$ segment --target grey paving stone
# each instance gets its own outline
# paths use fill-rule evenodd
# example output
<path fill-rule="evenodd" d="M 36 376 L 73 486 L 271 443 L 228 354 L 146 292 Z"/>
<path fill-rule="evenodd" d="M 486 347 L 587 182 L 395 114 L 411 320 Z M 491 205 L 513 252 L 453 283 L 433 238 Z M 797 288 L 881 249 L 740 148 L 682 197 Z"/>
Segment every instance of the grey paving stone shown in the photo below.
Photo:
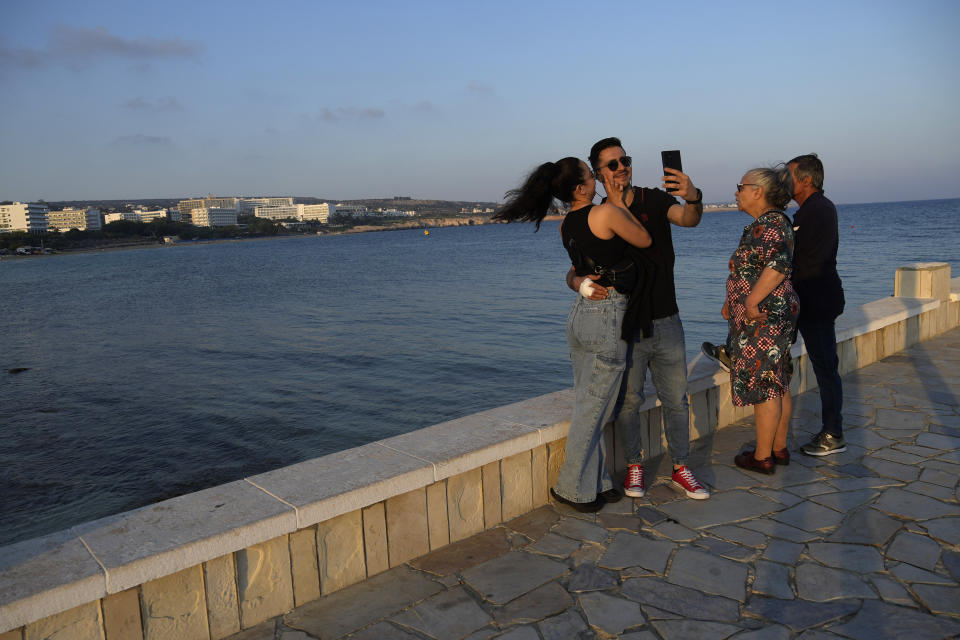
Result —
<path fill-rule="evenodd" d="M 878 500 L 872 505 L 875 509 L 898 516 L 921 521 L 950 515 L 960 515 L 960 507 L 954 504 L 949 504 L 935 499 L 909 492 L 899 488 L 891 488 L 884 491 Z"/>
<path fill-rule="evenodd" d="M 804 498 L 824 494 L 834 493 L 839 490 L 831 483 L 821 480 L 816 482 L 787 487 L 785 490 L 798 496 Z"/>
<path fill-rule="evenodd" d="M 867 476 L 860 476 L 849 478 L 832 478 L 828 481 L 842 491 L 852 491 L 861 489 L 876 488 L 883 488 L 896 486 L 900 486 L 905 483 L 899 480 L 873 475 Z"/>
<path fill-rule="evenodd" d="M 753 585 L 753 592 L 766 595 L 780 599 L 789 600 L 795 597 L 790 584 L 790 572 L 786 566 L 768 561 L 758 560 L 755 565 L 755 579 Z"/>
<path fill-rule="evenodd" d="M 861 464 L 879 475 L 899 480 L 903 482 L 911 482 L 918 478 L 920 472 L 919 468 L 868 456 L 864 456 L 861 460 Z"/>
<path fill-rule="evenodd" d="M 795 569 L 798 598 L 815 602 L 826 602 L 854 598 L 877 598 L 876 594 L 862 579 L 858 574 L 842 570 L 817 565 L 809 563 L 802 563 Z"/>
<path fill-rule="evenodd" d="M 633 566 L 638 566 L 662 574 L 665 570 L 670 555 L 676 547 L 674 543 L 661 540 L 653 540 L 644 536 L 625 533 L 617 533 L 614 539 L 598 563 L 600 566 L 613 569 L 621 569 Z"/>
<path fill-rule="evenodd" d="M 392 617 L 391 621 L 401 626 L 419 631 L 439 640 L 457 640 L 491 623 L 493 618 L 482 609 L 461 586 L 440 593 L 415 606 Z"/>
<path fill-rule="evenodd" d="M 641 631 L 630 632 L 619 636 L 619 640 L 660 640 L 650 630 L 643 630 Z"/>
<path fill-rule="evenodd" d="M 916 444 L 922 446 L 948 451 L 957 449 L 960 445 L 960 437 L 955 437 L 948 435 L 937 433 L 928 433 L 922 433 L 917 437 Z"/>
<path fill-rule="evenodd" d="M 689 548 L 682 548 L 676 552 L 666 579 L 671 583 L 730 598 L 743 602 L 746 596 L 746 582 L 748 575 L 748 569 L 745 565 L 721 558 L 714 557 L 707 553 Z"/>
<path fill-rule="evenodd" d="M 646 616 L 649 620 L 658 619 L 684 619 L 686 616 L 676 613 L 671 612 L 647 605 L 643 605 L 642 607 Z"/>
<path fill-rule="evenodd" d="M 653 532 L 663 537 L 676 542 L 689 542 L 694 540 L 700 536 L 697 532 L 672 521 L 665 521 L 651 528 Z"/>
<path fill-rule="evenodd" d="M 846 616 L 856 611 L 860 606 L 860 602 L 836 602 L 826 603 L 810 602 L 802 600 L 783 600 L 761 597 L 754 597 L 746 607 L 744 611 L 786 626 L 795 631 L 816 627 L 826 623 Z"/>
<path fill-rule="evenodd" d="M 276 619 L 272 619 L 235 634 L 228 636 L 228 640 L 272 640 L 276 637 L 277 629 Z M 19 639 L 21 633 L 17 632 L 15 636 Z M 298 633 L 302 634 L 303 632 L 298 631 L 290 633 Z"/>
<path fill-rule="evenodd" d="M 912 583 L 938 584 L 945 585 L 955 584 L 955 581 L 949 576 L 934 572 L 925 570 L 906 563 L 900 563 L 888 567 L 891 574 L 905 582 Z"/>
<path fill-rule="evenodd" d="M 902 443 L 908 443 L 913 441 L 920 431 L 916 428 L 902 429 L 874 427 L 874 432 L 883 437 Z"/>
<path fill-rule="evenodd" d="M 584 543 L 580 549 L 571 554 L 570 558 L 575 568 L 584 563 L 596 564 L 602 556 L 606 549 L 604 546 L 598 544 Z"/>
<path fill-rule="evenodd" d="M 922 472 L 919 479 L 920 481 L 945 487 L 952 489 L 956 487 L 957 483 L 957 476 L 938 469 L 929 468 L 925 468 Z"/>
<path fill-rule="evenodd" d="M 659 510 L 649 506 L 642 506 L 637 509 L 637 514 L 646 525 L 650 526 L 655 525 L 663 521 L 668 519 L 668 516 Z"/>
<path fill-rule="evenodd" d="M 563 518 L 552 528 L 551 532 L 558 534 L 577 540 L 583 540 L 595 542 L 602 542 L 606 540 L 609 534 L 606 529 L 601 526 L 575 518 Z"/>
<path fill-rule="evenodd" d="M 742 630 L 742 627 L 718 622 L 707 622 L 691 620 L 658 620 L 651 623 L 664 640 L 723 640 Z"/>
<path fill-rule="evenodd" d="M 831 475 L 840 477 L 849 476 L 842 479 L 855 479 L 876 477 L 876 472 L 858 463 L 837 464 L 830 468 Z M 897 480 L 885 479 L 888 483 L 895 484 L 902 484 Z M 831 481 L 839 478 L 830 478 Z"/>
<path fill-rule="evenodd" d="M 870 507 L 861 507 L 850 514 L 836 530 L 828 536 L 827 540 L 831 542 L 842 542 L 856 544 L 884 545 L 901 526 L 900 522 Z"/>
<path fill-rule="evenodd" d="M 807 552 L 812 558 L 829 567 L 860 573 L 870 573 L 884 570 L 884 560 L 882 554 L 875 548 L 871 546 L 837 543 L 810 543 L 807 547 Z"/>
<path fill-rule="evenodd" d="M 761 533 L 733 525 L 721 525 L 708 529 L 710 533 L 726 540 L 747 546 L 759 548 L 765 546 L 767 541 L 767 537 Z"/>
<path fill-rule="evenodd" d="M 939 640 L 960 632 L 960 621 L 952 620 L 942 617 L 936 617 L 915 610 L 878 601 L 867 601 L 853 619 L 846 623 L 832 628 L 831 630 L 855 640 L 875 640 L 882 639 Z"/>
<path fill-rule="evenodd" d="M 765 486 L 769 488 L 775 488 L 784 489 L 784 488 L 816 482 L 823 481 L 825 476 L 820 473 L 816 469 L 791 462 L 789 466 L 783 467 L 779 467 L 774 475 L 770 476 L 763 476 Z M 820 464 L 827 465 L 836 463 L 836 460 L 821 459 Z"/>
<path fill-rule="evenodd" d="M 296 608 L 284 616 L 283 620 L 286 625 L 319 637 L 339 637 L 368 625 L 442 590 L 442 586 L 420 573 L 412 570 L 405 566 L 400 566 Z"/>
<path fill-rule="evenodd" d="M 866 503 L 869 503 L 879 495 L 879 491 L 874 489 L 862 489 L 851 491 L 843 491 L 811 497 L 810 501 L 835 510 L 842 513 L 846 513 Z"/>
<path fill-rule="evenodd" d="M 598 521 L 607 531 L 616 530 L 623 530 L 633 532 L 639 532 L 643 524 L 641 519 L 634 514 L 625 514 L 603 513 L 598 513 Z"/>
<path fill-rule="evenodd" d="M 925 413 L 913 412 L 894 409 L 878 408 L 876 416 L 876 425 L 878 428 L 897 429 L 909 429 L 918 432 L 924 427 L 927 421 Z"/>
<path fill-rule="evenodd" d="M 797 636 L 797 640 L 838 640 L 844 637 L 822 630 L 810 629 Z"/>
<path fill-rule="evenodd" d="M 418 640 L 421 636 L 415 635 L 388 622 L 380 622 L 348 636 L 348 640 L 382 640 L 386 638 L 401 640 Z M 268 640 L 273 640 L 274 636 L 271 634 Z M 287 640 L 284 635 L 280 640 Z"/>
<path fill-rule="evenodd" d="M 900 443 L 893 447 L 894 449 L 913 454 L 925 459 L 930 458 L 942 452 L 940 450 L 933 448 L 920 446 L 912 444 Z"/>
<path fill-rule="evenodd" d="M 844 439 L 849 444 L 854 444 L 869 450 L 875 450 L 892 444 L 894 442 L 877 434 L 871 429 L 865 428 L 856 428 L 852 429 L 844 429 Z M 833 454 L 837 456 L 843 454 Z"/>
<path fill-rule="evenodd" d="M 580 633 L 587 630 L 587 624 L 579 614 L 573 610 L 568 610 L 562 614 L 549 618 L 538 623 L 539 630 L 545 640 L 571 640 L 578 637 Z"/>
<path fill-rule="evenodd" d="M 639 605 L 623 598 L 605 593 L 587 593 L 579 596 L 579 603 L 587 618 L 588 624 L 608 634 L 617 635 L 629 628 L 645 624 L 646 620 Z"/>
<path fill-rule="evenodd" d="M 755 474 L 747 474 L 724 464 L 716 464 L 697 472 L 697 479 L 706 484 L 716 491 L 725 491 L 733 489 L 746 489 L 758 486 L 765 484 L 762 478 Z M 733 457 L 728 454 L 726 458 Z M 729 459 L 724 461 L 729 463 Z M 736 450 L 731 453 L 735 454 Z"/>
<path fill-rule="evenodd" d="M 871 575 L 869 578 L 884 601 L 895 604 L 916 607 L 917 605 L 907 590 L 898 582 L 886 576 Z"/>
<path fill-rule="evenodd" d="M 462 572 L 463 580 L 484 598 L 494 604 L 504 604 L 532 590 L 537 587 L 566 573 L 567 569 L 565 564 L 542 556 L 516 551 L 512 551 L 504 555 Z"/>
<path fill-rule="evenodd" d="M 571 575 L 568 586 L 568 591 L 573 592 L 601 591 L 616 587 L 619 583 L 617 576 L 600 568 L 593 564 L 585 563 L 577 567 Z"/>
<path fill-rule="evenodd" d="M 950 574 L 956 581 L 960 582 L 960 552 L 949 550 L 943 550 L 942 552 L 941 559 L 944 566 Z"/>
<path fill-rule="evenodd" d="M 783 507 L 789 507 L 803 501 L 803 498 L 785 490 L 764 488 L 753 488 L 752 492 L 774 501 Z"/>
<path fill-rule="evenodd" d="M 569 556 L 575 551 L 580 548 L 580 542 L 551 532 L 526 547 L 527 550 L 531 550 L 543 554 L 561 558 L 565 558 Z"/>
<path fill-rule="evenodd" d="M 544 506 L 516 518 L 506 523 L 505 526 L 509 529 L 523 534 L 532 540 L 537 540 L 545 534 L 561 516 L 549 506 Z"/>
<path fill-rule="evenodd" d="M 946 517 L 928 520 L 922 524 L 932 537 L 952 545 L 960 545 L 960 518 L 954 517 Z"/>
<path fill-rule="evenodd" d="M 908 484 L 903 487 L 906 490 L 943 501 L 951 501 L 955 500 L 955 493 L 954 489 L 938 485 L 917 481 Z"/>
<path fill-rule="evenodd" d="M 804 530 L 814 532 L 836 527 L 845 518 L 842 513 L 815 503 L 807 501 L 796 505 L 778 513 L 773 514 L 770 518 Z"/>
<path fill-rule="evenodd" d="M 739 490 L 734 490 L 713 495 L 709 500 L 685 500 L 662 505 L 659 509 L 679 522 L 689 527 L 697 529 L 722 524 L 728 524 L 752 518 L 779 510 L 781 506 L 769 499 Z"/>
<path fill-rule="evenodd" d="M 499 626 L 504 627 L 514 624 L 519 624 L 538 621 L 566 610 L 576 603 L 566 589 L 555 582 L 550 582 L 500 607 L 493 608 L 493 615 Z"/>
<path fill-rule="evenodd" d="M 903 531 L 896 536 L 887 551 L 887 557 L 907 563 L 928 570 L 933 570 L 938 562 L 941 550 L 939 544 L 927 537 Z"/>
<path fill-rule="evenodd" d="M 791 637 L 792 633 L 789 628 L 779 625 L 770 625 L 754 630 L 743 631 L 732 637 L 736 640 L 787 640 Z"/>
<path fill-rule="evenodd" d="M 505 554 L 512 548 L 507 536 L 507 532 L 502 526 L 491 529 L 454 543 L 450 544 L 421 557 L 410 561 L 410 565 L 418 569 L 439 575 L 447 575 L 464 570 Z"/>
<path fill-rule="evenodd" d="M 793 542 L 807 542 L 819 538 L 820 534 L 813 533 L 799 529 L 790 525 L 767 518 L 757 518 L 741 523 L 740 526 L 763 533 L 771 537 L 784 539 Z"/>
<path fill-rule="evenodd" d="M 907 465 L 917 465 L 925 461 L 925 458 L 896 449 L 892 447 L 888 447 L 883 449 L 876 451 L 871 454 L 874 458 L 880 459 Z"/>
<path fill-rule="evenodd" d="M 746 547 L 726 541 L 713 538 L 702 538 L 696 542 L 696 546 L 706 549 L 714 555 L 725 557 L 733 560 L 744 561 L 751 560 L 759 554 L 758 550 L 750 547 Z"/>
<path fill-rule="evenodd" d="M 913 586 L 913 590 L 920 599 L 923 604 L 934 614 L 944 614 L 954 616 L 960 616 L 960 587 L 954 585 L 948 586 L 921 584 L 917 584 Z"/>
<path fill-rule="evenodd" d="M 763 559 L 791 566 L 795 565 L 804 548 L 803 544 L 796 543 L 777 539 L 771 539 L 764 551 L 762 555 Z"/>
<path fill-rule="evenodd" d="M 735 621 L 739 619 L 739 606 L 738 601 L 724 597 L 709 595 L 697 590 L 672 584 L 659 578 L 637 578 L 625 580 L 621 588 L 621 594 L 644 605 L 645 609 L 654 608 L 668 612 L 672 614 L 704 620 Z"/>
<path fill-rule="evenodd" d="M 501 635 L 496 636 L 497 640 L 539 640 L 540 636 L 534 628 L 530 626 L 523 626 L 511 630 Z"/>

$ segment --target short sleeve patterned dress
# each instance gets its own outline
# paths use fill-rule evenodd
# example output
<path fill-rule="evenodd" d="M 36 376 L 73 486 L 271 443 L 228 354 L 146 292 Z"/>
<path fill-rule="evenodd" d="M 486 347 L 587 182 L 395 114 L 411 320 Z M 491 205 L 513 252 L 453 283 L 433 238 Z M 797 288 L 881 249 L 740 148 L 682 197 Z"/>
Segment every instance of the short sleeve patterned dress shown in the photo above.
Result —
<path fill-rule="evenodd" d="M 729 310 L 727 350 L 731 358 L 731 385 L 733 402 L 737 406 L 754 405 L 789 393 L 792 365 L 788 351 L 794 338 L 799 310 L 799 302 L 790 281 L 794 243 L 793 227 L 788 218 L 781 211 L 767 211 L 745 228 L 739 245 L 729 261 L 729 274 L 726 286 L 726 299 Z M 766 321 L 748 324 L 745 305 L 746 298 L 767 266 L 787 276 L 759 305 L 760 311 L 768 313 Z"/>

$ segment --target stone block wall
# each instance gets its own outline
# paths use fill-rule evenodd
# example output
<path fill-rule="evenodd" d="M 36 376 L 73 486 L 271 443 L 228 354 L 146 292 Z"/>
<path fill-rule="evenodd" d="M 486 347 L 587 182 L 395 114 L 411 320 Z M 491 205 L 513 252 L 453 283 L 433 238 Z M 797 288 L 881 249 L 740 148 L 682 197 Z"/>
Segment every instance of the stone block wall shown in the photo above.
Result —
<path fill-rule="evenodd" d="M 546 504 L 562 463 L 573 392 L 567 390 L 489 411 L 169 501 L 0 550 L 0 640 L 28 640 L 57 637 L 85 640 L 219 639 L 487 529 Z M 947 278 L 946 297 L 894 296 L 849 311 L 838 322 L 838 353 L 844 374 L 960 325 L 960 279 L 949 281 L 949 269 L 936 265 L 910 268 L 896 280 L 899 291 L 943 293 L 942 279 Z M 728 377 L 713 364 L 699 358 L 691 364 L 689 391 L 691 437 L 701 437 L 751 414 L 751 408 L 731 405 Z M 648 389 L 640 426 L 652 435 L 650 457 L 666 452 L 661 413 L 652 389 Z M 817 385 L 801 343 L 794 346 L 795 368 L 793 391 L 798 394 Z M 625 470 L 614 433 L 607 433 L 617 472 Z M 388 469 L 378 476 L 356 474 L 360 468 Z"/>

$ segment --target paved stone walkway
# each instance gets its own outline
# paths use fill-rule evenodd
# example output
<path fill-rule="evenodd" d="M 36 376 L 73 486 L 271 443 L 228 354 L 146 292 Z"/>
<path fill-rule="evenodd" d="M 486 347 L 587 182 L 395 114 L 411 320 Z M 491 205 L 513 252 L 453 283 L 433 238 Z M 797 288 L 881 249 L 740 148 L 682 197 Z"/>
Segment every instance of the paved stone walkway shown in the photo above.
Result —
<path fill-rule="evenodd" d="M 232 637 L 236 640 L 381 639 L 564 640 L 584 638 L 662 639 L 853 639 L 857 640 L 947 638 L 960 634 L 960 366 L 960 330 L 955 330 L 844 377 L 846 452 L 821 459 L 797 454 L 772 477 L 741 471 L 732 464 L 733 455 L 754 437 L 752 421 L 742 421 L 696 443 L 691 467 L 715 492 L 709 501 L 691 501 L 669 487 L 668 461 L 660 460 L 657 482 L 646 498 L 607 505 L 599 514 L 584 515 L 553 504 L 311 603 Z M 819 399 L 815 390 L 795 398 L 792 451 L 818 430 Z"/>

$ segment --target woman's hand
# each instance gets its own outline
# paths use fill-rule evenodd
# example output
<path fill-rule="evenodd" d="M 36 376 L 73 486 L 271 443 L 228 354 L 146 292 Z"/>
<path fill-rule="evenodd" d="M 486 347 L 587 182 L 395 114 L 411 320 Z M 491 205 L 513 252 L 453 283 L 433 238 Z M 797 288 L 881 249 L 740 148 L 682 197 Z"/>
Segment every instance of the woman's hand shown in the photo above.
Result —
<path fill-rule="evenodd" d="M 761 323 L 767 320 L 767 313 L 759 310 L 759 303 L 752 302 L 749 295 L 745 301 L 746 320 L 750 325 L 759 322 Z"/>
<path fill-rule="evenodd" d="M 604 287 L 593 282 L 602 276 L 590 274 L 582 277 L 574 276 L 572 284 L 585 298 L 597 301 L 606 299 L 609 294 L 608 290 Z M 584 289 L 589 289 L 589 295 L 584 295 Z M 585 282 L 591 283 L 584 287 Z"/>
<path fill-rule="evenodd" d="M 725 320 L 729 320 L 730 317 L 729 306 L 727 301 L 725 301 L 722 306 L 721 310 L 721 314 L 722 316 Z"/>
<path fill-rule="evenodd" d="M 607 202 L 616 206 L 627 209 L 625 202 L 625 194 L 630 183 L 619 184 L 615 179 L 609 181 L 602 177 L 602 183 L 607 194 Z"/>

